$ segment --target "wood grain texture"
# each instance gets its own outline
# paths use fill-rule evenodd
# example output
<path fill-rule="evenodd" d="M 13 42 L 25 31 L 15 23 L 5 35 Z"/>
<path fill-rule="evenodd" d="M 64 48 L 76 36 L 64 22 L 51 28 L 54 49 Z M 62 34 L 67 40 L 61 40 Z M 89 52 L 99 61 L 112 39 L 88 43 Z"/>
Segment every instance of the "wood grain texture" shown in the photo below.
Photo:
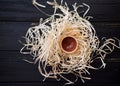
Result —
<path fill-rule="evenodd" d="M 28 83 L 33 83 L 33 85 L 37 83 L 38 84 L 44 85 L 44 84 L 48 85 L 46 84 L 53 84 L 55 86 L 55 84 L 53 83 L 59 84 L 63 84 L 64 81 L 62 80 L 59 82 L 58 82 L 53 79 L 46 79 L 46 81 L 45 82 L 41 81 L 44 79 L 43 78 L 39 73 L 37 69 L 37 65 L 30 64 L 20 59 L 25 58 L 26 58 L 26 57 L 22 55 L 21 56 L 19 52 L 13 52 L 1 51 L 0 54 L 1 52 L 0 57 L 1 55 L 0 64 L 0 85 L 2 84 L 6 85 L 5 84 L 11 83 L 9 84 L 14 84 L 15 86 L 16 82 L 18 85 L 19 83 L 22 84 L 26 84 L 24 83 L 30 84 Z M 102 69 L 98 71 L 99 70 L 92 70 L 90 71 L 91 75 L 90 76 L 92 79 L 90 81 L 86 81 L 86 83 L 84 83 L 89 85 L 92 84 L 92 85 L 94 84 L 99 85 L 100 83 L 108 85 L 111 84 L 120 84 L 119 80 L 120 79 L 116 77 L 120 77 L 119 73 L 120 69 L 120 62 L 106 62 L 106 64 L 107 64 L 105 69 Z M 75 83 L 77 84 L 83 84 L 79 78 L 78 82 Z"/>
<path fill-rule="evenodd" d="M 45 18 L 48 16 L 46 16 L 35 8 L 32 4 L 31 0 L 0 0 L 0 21 L 39 21 L 39 18 Z M 120 20 L 120 8 L 119 10 L 120 6 L 120 1 L 118 0 L 96 0 L 98 1 L 94 0 L 63 0 L 69 3 L 68 4 L 71 8 L 71 5 L 75 3 L 76 1 L 78 5 L 84 3 L 89 4 L 91 8 L 87 15 L 93 16 L 94 19 L 90 20 L 93 21 L 120 21 L 119 18 Z M 48 6 L 50 5 L 45 4 L 46 2 L 46 0 L 37 0 L 42 4 L 47 6 L 46 9 L 42 8 L 40 9 L 42 10 L 49 14 L 51 13 L 52 14 L 53 12 L 52 7 Z M 86 7 L 82 8 L 85 9 L 86 9 Z"/>
<path fill-rule="evenodd" d="M 40 18 L 46 18 L 49 16 L 46 16 L 42 13 L 39 11 L 32 5 L 31 0 L 0 0 L 0 86 L 63 86 L 64 80 L 62 80 L 59 82 L 53 79 L 48 79 L 44 82 L 43 83 L 43 78 L 39 73 L 37 69 L 37 63 L 36 65 L 27 63 L 23 60 L 24 58 L 28 59 L 32 57 L 29 55 L 23 55 L 19 53 L 19 51 L 22 47 L 23 45 L 19 43 L 19 39 L 20 40 L 24 43 L 24 39 L 21 37 L 25 35 L 25 34 L 29 27 L 31 27 L 38 24 Z M 101 41 L 102 37 L 112 38 L 110 37 L 116 37 L 120 39 L 120 0 L 65 0 L 63 1 L 67 2 L 69 7 L 71 8 L 71 5 L 77 2 L 78 5 L 84 3 L 88 4 L 91 8 L 87 15 L 93 16 L 93 19 L 90 20 L 94 27 L 95 27 L 97 34 Z M 86 83 L 82 83 L 80 79 L 74 84 L 76 85 L 68 85 L 71 86 L 120 86 L 120 78 L 119 80 L 120 74 L 120 49 L 115 49 L 115 51 L 107 56 L 105 60 L 106 64 L 107 64 L 105 69 L 97 70 L 90 70 L 91 75 L 89 76 L 93 79 L 86 81 Z M 38 0 L 40 3 L 46 5 L 46 9 L 42 8 L 41 9 L 47 13 L 52 14 L 53 11 L 51 6 L 50 6 L 46 4 L 46 0 Z M 53 0 L 49 0 L 47 1 L 51 1 Z M 83 8 L 84 10 L 87 8 Z"/>

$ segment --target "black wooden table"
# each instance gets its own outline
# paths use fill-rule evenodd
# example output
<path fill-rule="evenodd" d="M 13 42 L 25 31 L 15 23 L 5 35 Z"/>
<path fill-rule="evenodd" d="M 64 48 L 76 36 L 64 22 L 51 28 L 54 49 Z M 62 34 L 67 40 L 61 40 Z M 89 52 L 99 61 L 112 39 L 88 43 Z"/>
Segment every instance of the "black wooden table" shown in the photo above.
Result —
<path fill-rule="evenodd" d="M 42 82 L 43 78 L 39 73 L 37 69 L 37 65 L 30 64 L 22 60 L 24 58 L 31 57 L 28 55 L 24 55 L 20 54 L 19 50 L 24 46 L 19 43 L 19 40 L 22 40 L 22 36 L 24 36 L 28 28 L 39 22 L 39 18 L 44 18 L 48 17 L 46 16 L 36 9 L 32 4 L 31 0 L 0 0 L 0 86 L 51 86 L 62 86 L 63 82 L 62 81 L 58 82 L 52 79 L 48 79 L 44 82 Z M 63 0 L 69 3 L 67 5 L 71 5 L 76 2 L 79 4 L 83 3 L 83 2 L 89 5 L 90 5 L 91 8 L 87 15 L 90 15 L 94 18 L 90 20 L 91 22 L 94 26 L 96 30 L 97 34 L 100 39 L 103 37 L 107 37 L 108 38 L 112 37 L 116 37 L 120 39 L 120 0 Z M 113 53 L 112 53 L 106 57 L 105 61 L 107 64 L 105 69 L 103 69 L 96 71 L 91 71 L 91 75 L 90 75 L 92 79 L 83 84 L 79 79 L 78 82 L 76 82 L 74 86 L 78 85 L 81 86 L 120 86 L 120 51 L 119 49 L 115 49 Z M 42 9 L 45 11 L 49 13 L 50 13 L 49 7 L 45 9 Z M 47 0 L 38 0 L 42 2 L 41 3 L 46 5 L 45 2 Z"/>

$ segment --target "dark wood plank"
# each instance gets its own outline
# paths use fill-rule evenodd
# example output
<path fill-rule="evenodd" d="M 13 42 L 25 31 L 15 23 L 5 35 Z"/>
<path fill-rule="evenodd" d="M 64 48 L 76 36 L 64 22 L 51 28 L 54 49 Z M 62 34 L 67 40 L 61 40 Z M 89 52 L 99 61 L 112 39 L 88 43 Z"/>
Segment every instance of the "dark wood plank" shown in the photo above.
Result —
<path fill-rule="evenodd" d="M 19 50 L 21 49 L 23 45 L 19 43 L 19 39 L 20 40 L 24 42 L 22 36 L 24 36 L 28 29 L 28 28 L 34 26 L 30 24 L 32 24 L 32 22 L 0 22 L 0 50 Z M 120 31 L 120 23 L 109 23 L 103 22 L 101 23 L 92 23 L 94 26 L 96 30 L 97 34 L 100 39 L 100 41 L 102 37 L 106 37 L 108 38 L 115 37 L 120 38 L 120 33 L 119 35 Z"/>
<path fill-rule="evenodd" d="M 0 86 L 63 86 L 63 84 L 61 83 L 0 83 Z M 120 86 L 120 84 L 116 84 L 102 83 L 96 83 L 92 84 L 94 83 L 90 84 L 92 83 L 88 84 L 84 84 L 78 83 L 77 84 L 71 85 L 66 85 L 69 86 Z"/>
<path fill-rule="evenodd" d="M 28 63 L 21 59 L 25 58 L 29 58 L 32 57 L 28 55 L 26 56 L 27 55 L 22 55 L 18 52 L 17 51 L 15 52 L 11 51 L 13 52 L 7 51 L 0 51 L 0 84 L 3 83 L 3 84 L 8 83 L 42 83 L 44 82 L 42 82 L 43 78 L 39 73 L 37 67 L 37 63 L 36 65 Z M 107 64 L 105 69 L 97 70 L 90 70 L 91 75 L 90 76 L 92 79 L 90 81 L 86 81 L 86 83 L 90 84 L 95 83 L 97 84 L 102 83 L 111 84 L 109 83 L 114 84 L 120 84 L 118 76 L 119 78 L 120 74 L 120 60 L 115 61 L 115 62 L 111 60 L 110 62 L 110 60 L 108 61 L 106 57 L 106 64 Z M 57 80 L 51 79 L 47 79 L 44 83 L 48 83 L 46 84 L 53 83 L 61 83 L 65 82 L 63 80 L 59 82 L 55 81 Z M 83 83 L 79 79 L 77 83 Z M 118 56 L 120 56 L 119 54 Z"/>
<path fill-rule="evenodd" d="M 32 83 L 28 82 L 30 83 L 0 83 L 0 86 L 63 86 L 63 84 L 61 83 Z M 74 85 L 69 85 L 72 86 Z"/>
<path fill-rule="evenodd" d="M 16 50 L 20 49 L 21 46 L 22 48 L 22 44 L 18 43 L 20 42 L 18 41 L 22 39 L 22 36 L 24 36 L 27 30 L 31 25 L 30 26 L 31 22 L 0 22 L 0 34 L 1 32 L 0 37 L 0 50 Z"/>
<path fill-rule="evenodd" d="M 37 69 L 37 67 L 32 64 L 28 63 L 23 60 L 23 58 L 27 58 L 29 56 L 24 56 L 19 53 L 19 52 L 1 51 L 0 54 L 0 69 L 1 67 L 0 72 L 0 83 L 4 82 L 8 83 L 6 82 L 15 82 L 24 81 L 22 82 L 31 81 L 37 81 L 35 80 L 39 81 L 42 81 L 43 78 L 41 77 Z"/>
<path fill-rule="evenodd" d="M 45 18 L 48 16 L 46 16 L 37 10 L 32 4 L 32 0 L 0 0 L 0 21 L 38 21 L 40 17 L 41 18 Z M 120 21 L 120 8 L 119 10 L 120 6 L 120 1 L 118 0 L 96 0 L 98 1 L 94 0 L 63 0 L 67 2 L 70 7 L 73 3 L 77 2 L 77 4 L 80 4 L 85 3 L 89 5 L 90 5 L 91 8 L 87 15 L 90 15 L 94 17 L 91 21 Z M 53 13 L 52 11 L 52 7 L 51 7 L 46 4 L 46 0 L 37 0 L 42 4 L 43 4 L 47 6 L 46 9 L 42 8 L 41 9 L 47 13 L 51 14 Z M 49 1 L 51 0 L 47 0 Z M 84 9 L 86 9 L 85 7 Z"/>

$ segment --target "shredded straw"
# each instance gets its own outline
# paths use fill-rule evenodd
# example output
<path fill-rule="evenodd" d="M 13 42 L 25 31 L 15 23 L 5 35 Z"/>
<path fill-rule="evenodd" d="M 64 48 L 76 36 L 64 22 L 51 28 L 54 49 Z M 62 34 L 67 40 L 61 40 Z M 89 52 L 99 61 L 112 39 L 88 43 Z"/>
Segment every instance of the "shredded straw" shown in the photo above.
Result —
<path fill-rule="evenodd" d="M 106 55 L 110 53 L 114 50 L 114 47 L 120 48 L 120 44 L 116 45 L 116 40 L 120 43 L 120 40 L 116 39 L 109 38 L 110 39 L 103 39 L 105 40 L 103 44 L 104 45 L 100 45 L 100 42 L 96 34 L 96 32 L 94 28 L 88 20 L 91 17 L 86 17 L 86 15 L 90 8 L 87 4 L 83 3 L 82 5 L 77 6 L 76 2 L 73 6 L 73 10 L 70 10 L 66 2 L 63 6 L 63 2 L 62 0 L 60 5 L 55 1 L 53 2 L 47 2 L 48 4 L 53 6 L 54 10 L 54 11 L 53 15 L 50 15 L 50 17 L 44 20 L 41 17 L 39 24 L 39 25 L 32 27 L 29 28 L 25 36 L 26 43 L 24 45 L 20 52 L 23 54 L 29 54 L 33 56 L 33 63 L 38 63 L 38 67 L 40 74 L 46 78 L 53 78 L 57 80 L 61 79 L 62 78 L 68 82 L 64 84 L 72 84 L 80 77 L 83 83 L 85 79 L 90 79 L 89 76 L 83 76 L 86 75 L 90 75 L 89 69 L 94 69 L 96 70 L 100 68 L 104 68 L 105 66 L 104 60 Z M 62 48 L 61 47 L 61 42 L 63 38 L 69 36 L 74 37 L 78 44 L 77 48 L 74 52 L 70 53 L 64 52 Z M 83 7 L 85 6 L 89 8 L 84 12 L 83 16 L 80 16 L 77 10 L 79 7 Z M 91 65 L 94 61 L 99 59 L 100 60 L 102 64 L 99 68 L 97 68 L 92 65 Z M 73 81 L 63 75 L 72 74 L 76 76 L 76 79 Z M 35 1 L 37 0 L 33 0 L 33 4 L 39 9 L 38 7 L 45 7 L 45 6 L 40 4 Z M 62 11 L 60 12 L 56 11 L 58 10 Z"/>

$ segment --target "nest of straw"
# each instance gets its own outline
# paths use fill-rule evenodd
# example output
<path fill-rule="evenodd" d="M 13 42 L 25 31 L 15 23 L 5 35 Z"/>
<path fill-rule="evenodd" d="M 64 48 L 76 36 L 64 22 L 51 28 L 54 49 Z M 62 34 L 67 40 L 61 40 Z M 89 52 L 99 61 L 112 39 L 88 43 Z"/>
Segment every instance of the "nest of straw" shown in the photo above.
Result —
<path fill-rule="evenodd" d="M 69 82 L 66 84 L 70 84 L 74 82 L 63 76 L 63 74 L 67 74 L 71 73 L 78 77 L 80 77 L 83 82 L 84 82 L 84 79 L 90 79 L 89 77 L 85 77 L 84 74 L 90 74 L 88 70 L 89 69 L 99 69 L 90 65 L 97 59 L 101 59 L 100 60 L 102 64 L 100 67 L 100 68 L 105 67 L 104 59 L 106 55 L 107 54 L 113 51 L 114 47 L 118 47 L 119 49 L 119 46 L 115 45 L 115 40 L 113 39 L 106 39 L 102 46 L 98 45 L 100 44 L 100 42 L 97 36 L 94 28 L 90 22 L 86 19 L 86 11 L 83 17 L 81 17 L 77 11 L 78 8 L 82 6 L 87 6 L 89 10 L 89 6 L 85 4 L 77 6 L 76 3 L 73 6 L 73 10 L 70 11 L 68 6 L 67 5 L 67 4 L 64 5 L 60 4 L 60 5 L 55 1 L 53 2 L 48 2 L 48 4 L 53 6 L 55 10 L 53 15 L 52 15 L 48 18 L 44 20 L 41 17 L 39 25 L 32 27 L 29 28 L 25 36 L 26 43 L 25 43 L 23 48 L 21 49 L 21 53 L 25 54 L 29 54 L 33 56 L 34 63 L 37 63 L 38 61 L 38 68 L 40 73 L 46 78 L 56 78 L 54 79 L 62 78 Z M 72 37 L 76 40 L 77 44 L 76 48 L 74 51 L 70 52 L 64 51 L 64 50 L 61 45 L 62 41 L 65 37 Z M 30 51 L 26 52 L 23 50 L 26 49 Z M 57 10 L 60 10 L 61 12 L 62 13 L 58 13 Z M 40 3 L 34 2 L 36 3 L 38 3 L 34 5 L 36 6 Z M 111 46 L 112 44 L 112 48 Z"/>

